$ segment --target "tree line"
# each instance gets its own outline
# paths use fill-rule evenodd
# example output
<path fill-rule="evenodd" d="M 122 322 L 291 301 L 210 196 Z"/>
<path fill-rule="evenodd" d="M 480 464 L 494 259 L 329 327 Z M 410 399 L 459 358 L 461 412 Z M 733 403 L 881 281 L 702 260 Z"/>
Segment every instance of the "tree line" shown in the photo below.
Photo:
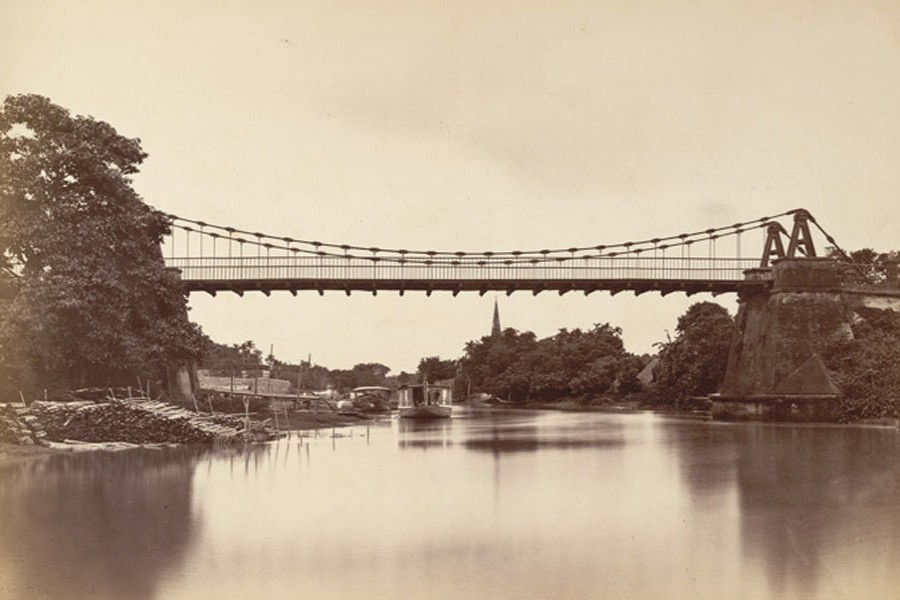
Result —
<path fill-rule="evenodd" d="M 588 331 L 562 329 L 555 335 L 540 340 L 531 332 L 519 332 L 509 327 L 496 336 L 489 336 L 468 343 L 458 364 L 457 387 L 487 393 L 512 402 L 525 402 L 535 400 L 553 400 L 565 397 L 631 392 L 638 389 L 636 377 L 643 365 L 643 360 L 625 351 L 620 328 L 607 324 L 597 324 Z"/>

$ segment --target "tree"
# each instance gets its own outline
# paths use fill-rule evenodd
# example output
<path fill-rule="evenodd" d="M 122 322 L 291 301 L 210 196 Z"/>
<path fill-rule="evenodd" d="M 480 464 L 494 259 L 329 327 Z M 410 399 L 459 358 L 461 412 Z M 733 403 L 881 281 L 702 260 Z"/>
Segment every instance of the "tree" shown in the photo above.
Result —
<path fill-rule="evenodd" d="M 262 353 L 251 339 L 240 344 L 225 345 L 211 342 L 204 353 L 201 365 L 210 370 L 212 375 L 227 376 L 235 374 L 239 376 L 242 370 L 259 367 L 262 363 Z"/>
<path fill-rule="evenodd" d="M 655 371 L 654 387 L 658 396 L 676 404 L 692 395 L 703 395 L 716 392 L 723 381 L 734 327 L 733 319 L 725 308 L 712 302 L 700 302 L 692 305 L 677 321 L 675 340 L 660 344 L 659 363 Z"/>
<path fill-rule="evenodd" d="M 111 125 L 89 117 L 75 116 L 40 95 L 7 96 L 0 110 L 0 253 L 6 266 L 18 274 L 18 292 L 0 317 L 0 361 L 18 375 L 18 383 L 60 388 L 94 385 L 131 384 L 139 376 L 158 378 L 175 367 L 197 359 L 207 341 L 199 328 L 187 320 L 187 301 L 177 276 L 166 270 L 159 245 L 170 229 L 167 218 L 144 203 L 132 187 L 131 179 L 146 156 L 138 140 L 120 136 Z"/>
<path fill-rule="evenodd" d="M 900 370 L 896 369 L 900 361 L 900 314 L 891 310 L 865 307 L 858 307 L 850 322 L 853 336 L 833 341 L 824 353 L 829 368 L 836 384 L 843 392 L 841 403 L 841 418 L 845 421 L 876 418 L 895 417 L 900 406 Z"/>
<path fill-rule="evenodd" d="M 900 257 L 900 253 L 893 251 L 882 253 L 870 248 L 864 248 L 852 251 L 848 255 L 831 246 L 826 253 L 829 257 L 847 261 L 848 268 L 844 275 L 844 281 L 849 284 L 866 285 L 880 285 L 886 282 L 891 265 L 895 268 Z"/>
<path fill-rule="evenodd" d="M 366 386 L 384 386 L 386 375 L 390 372 L 390 368 L 380 363 L 361 363 L 356 365 L 350 370 L 333 370 L 330 374 L 333 386 L 340 390 L 349 390 L 357 387 Z"/>
<path fill-rule="evenodd" d="M 618 391 L 629 392 L 636 388 L 634 377 L 639 369 L 635 367 L 634 358 L 624 350 L 620 329 L 607 324 L 597 324 L 589 331 L 561 329 L 556 335 L 539 340 L 530 332 L 521 333 L 509 328 L 497 337 L 485 337 L 477 342 L 468 342 L 464 356 L 459 362 L 458 387 L 468 387 L 502 397 L 520 401 L 535 399 L 550 400 L 574 396 L 590 398 Z"/>
<path fill-rule="evenodd" d="M 417 372 L 419 376 L 420 380 L 432 383 L 454 378 L 456 371 L 456 360 L 443 360 L 436 356 L 432 356 L 424 358 L 419 361 Z"/>

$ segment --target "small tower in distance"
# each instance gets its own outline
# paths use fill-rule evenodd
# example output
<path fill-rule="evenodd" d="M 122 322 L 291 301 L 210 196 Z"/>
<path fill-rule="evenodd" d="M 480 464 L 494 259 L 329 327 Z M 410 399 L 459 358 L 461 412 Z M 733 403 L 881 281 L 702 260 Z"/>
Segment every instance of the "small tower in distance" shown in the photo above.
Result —
<path fill-rule="evenodd" d="M 501 332 L 501 327 L 499 313 L 498 304 L 496 298 L 495 298 L 491 336 L 492 338 L 496 338 L 500 336 Z"/>

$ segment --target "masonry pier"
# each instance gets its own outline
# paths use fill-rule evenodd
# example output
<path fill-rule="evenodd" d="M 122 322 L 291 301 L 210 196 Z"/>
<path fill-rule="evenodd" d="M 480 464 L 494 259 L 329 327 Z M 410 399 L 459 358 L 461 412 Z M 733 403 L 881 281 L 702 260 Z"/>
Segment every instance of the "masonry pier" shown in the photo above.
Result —
<path fill-rule="evenodd" d="M 823 356 L 831 342 L 852 337 L 851 325 L 859 309 L 867 307 L 900 311 L 900 290 L 894 285 L 883 287 L 845 285 L 843 281 L 847 264 L 824 258 L 803 257 L 776 260 L 772 267 L 749 270 L 745 275 L 748 279 L 771 279 L 773 285 L 766 289 L 757 288 L 740 294 L 736 330 L 732 342 L 722 393 L 713 400 L 713 418 L 743 420 L 832 422 L 838 419 L 842 392 L 829 375 Z"/>

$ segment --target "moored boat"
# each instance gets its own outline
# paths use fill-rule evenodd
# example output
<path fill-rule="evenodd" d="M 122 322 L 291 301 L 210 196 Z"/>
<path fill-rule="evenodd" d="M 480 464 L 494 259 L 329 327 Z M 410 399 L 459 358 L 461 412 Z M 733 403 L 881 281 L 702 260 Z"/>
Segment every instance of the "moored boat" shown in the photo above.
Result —
<path fill-rule="evenodd" d="M 404 385 L 399 390 L 399 416 L 403 418 L 425 419 L 446 418 L 451 416 L 452 410 L 452 391 L 449 386 L 437 385 L 430 385 L 426 383 L 422 385 Z"/>

